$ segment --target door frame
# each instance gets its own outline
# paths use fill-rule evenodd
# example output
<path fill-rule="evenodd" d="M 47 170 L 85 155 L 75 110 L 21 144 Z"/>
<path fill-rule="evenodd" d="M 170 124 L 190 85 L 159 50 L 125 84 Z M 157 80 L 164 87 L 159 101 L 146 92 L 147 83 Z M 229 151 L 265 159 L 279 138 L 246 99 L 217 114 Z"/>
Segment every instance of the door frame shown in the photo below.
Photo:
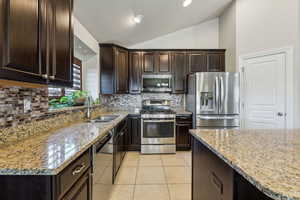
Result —
<path fill-rule="evenodd" d="M 295 127 L 294 126 L 294 48 L 292 47 L 285 47 L 283 48 L 273 49 L 242 55 L 239 58 L 239 69 L 241 80 L 240 95 L 241 93 L 241 102 L 240 106 L 241 114 L 241 127 L 244 128 L 245 126 L 245 112 L 244 108 L 245 103 L 244 86 L 244 80 L 243 75 L 244 65 L 247 60 L 255 58 L 274 55 L 279 54 L 284 54 L 285 56 L 286 69 L 285 78 L 286 82 L 285 91 L 286 93 L 285 98 L 286 120 L 286 128 L 290 129 Z"/>

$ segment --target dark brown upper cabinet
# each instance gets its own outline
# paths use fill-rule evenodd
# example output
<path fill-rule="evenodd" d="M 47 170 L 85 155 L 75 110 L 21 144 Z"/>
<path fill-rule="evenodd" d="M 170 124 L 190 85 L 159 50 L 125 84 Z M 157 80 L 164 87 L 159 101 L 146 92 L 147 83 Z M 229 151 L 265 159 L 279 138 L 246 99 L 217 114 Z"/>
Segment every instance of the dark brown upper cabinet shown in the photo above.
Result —
<path fill-rule="evenodd" d="M 196 52 L 189 52 L 188 55 L 188 59 L 189 73 L 202 72 L 224 72 L 225 70 L 225 50 L 204 50 L 206 51 Z"/>
<path fill-rule="evenodd" d="M 188 54 L 188 58 L 189 70 L 190 73 L 201 72 L 206 72 L 208 71 L 207 64 L 207 54 L 204 52 L 192 52 Z"/>
<path fill-rule="evenodd" d="M 207 57 L 208 67 L 208 71 L 211 72 L 221 72 L 225 71 L 225 54 L 223 53 L 215 53 L 211 52 L 213 53 L 208 53 Z"/>
<path fill-rule="evenodd" d="M 170 73 L 171 71 L 171 57 L 169 52 L 158 52 L 157 55 L 157 63 L 158 61 L 157 68 L 157 72 L 160 73 Z"/>
<path fill-rule="evenodd" d="M 0 26 L 1 30 L 0 37 L 0 78 L 4 79 L 29 82 L 38 83 L 48 83 L 50 80 L 62 86 L 72 86 L 72 67 L 71 62 L 73 58 L 73 51 L 72 47 L 73 43 L 72 20 L 72 16 L 73 0 L 10 0 L 10 1 L 0 1 Z"/>
<path fill-rule="evenodd" d="M 142 56 L 143 66 L 143 73 L 148 74 L 152 74 L 156 72 L 155 67 L 155 52 L 144 52 Z"/>
<path fill-rule="evenodd" d="M 172 56 L 172 66 L 173 84 L 173 93 L 185 93 L 186 91 L 187 72 L 187 57 L 186 52 L 173 52 L 171 58 Z"/>
<path fill-rule="evenodd" d="M 46 82 L 42 80 L 42 71 L 40 63 L 40 50 L 39 52 L 41 22 L 39 20 L 43 5 L 39 0 L 13 0 L 7 1 L 5 0 L 0 2 L 0 10 L 1 8 L 0 16 L 1 36 L 0 40 L 1 58 L 0 78 L 15 79 L 27 78 L 33 81 L 37 81 Z"/>
<path fill-rule="evenodd" d="M 142 52 L 130 52 L 129 57 L 130 57 L 129 68 L 129 92 L 132 94 L 139 94 L 141 93 L 142 71 Z"/>
<path fill-rule="evenodd" d="M 115 54 L 115 65 L 116 75 L 115 73 L 116 79 L 116 93 L 121 93 L 119 94 L 128 93 L 128 75 L 129 71 L 128 64 L 128 51 L 123 49 L 118 48 L 114 48 Z"/>
<path fill-rule="evenodd" d="M 68 86 L 72 86 L 73 78 L 73 69 L 72 65 L 73 55 L 73 27 L 72 20 L 73 0 L 53 0 L 48 2 L 52 5 L 47 7 L 53 9 L 47 13 L 55 13 L 55 15 L 51 14 L 50 19 L 48 20 L 50 28 L 49 27 L 50 32 L 48 33 L 49 43 L 48 45 L 51 52 L 49 54 L 51 57 L 48 59 L 52 61 L 48 66 L 49 75 L 49 79 L 51 83 Z"/>
<path fill-rule="evenodd" d="M 143 74 L 160 74 L 171 73 L 171 57 L 169 52 L 159 51 L 147 51 L 143 52 Z"/>
<path fill-rule="evenodd" d="M 128 93 L 128 86 L 129 82 L 128 77 L 129 73 L 128 60 L 128 51 L 124 48 L 111 44 L 100 44 L 100 84 L 101 94 L 123 94 Z"/>

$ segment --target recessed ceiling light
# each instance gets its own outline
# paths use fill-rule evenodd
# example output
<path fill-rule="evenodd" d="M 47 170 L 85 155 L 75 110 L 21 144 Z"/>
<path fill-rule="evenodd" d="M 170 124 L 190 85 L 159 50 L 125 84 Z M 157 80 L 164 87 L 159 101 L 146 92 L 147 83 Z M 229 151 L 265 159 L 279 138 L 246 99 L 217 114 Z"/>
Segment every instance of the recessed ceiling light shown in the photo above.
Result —
<path fill-rule="evenodd" d="M 136 23 L 141 23 L 141 21 L 142 21 L 144 16 L 142 15 L 136 15 L 135 17 L 134 15 L 133 21 Z"/>
<path fill-rule="evenodd" d="M 184 0 L 182 4 L 183 7 L 188 7 L 192 2 L 192 0 Z"/>

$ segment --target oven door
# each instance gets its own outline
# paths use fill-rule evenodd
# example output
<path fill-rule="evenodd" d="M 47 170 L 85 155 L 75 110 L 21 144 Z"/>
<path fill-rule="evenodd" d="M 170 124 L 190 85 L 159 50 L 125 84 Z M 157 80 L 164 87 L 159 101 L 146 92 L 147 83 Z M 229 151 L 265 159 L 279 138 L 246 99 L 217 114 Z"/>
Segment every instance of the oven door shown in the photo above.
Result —
<path fill-rule="evenodd" d="M 141 142 L 143 144 L 175 144 L 175 120 L 173 119 L 143 119 L 141 125 L 141 129 L 142 133 Z"/>

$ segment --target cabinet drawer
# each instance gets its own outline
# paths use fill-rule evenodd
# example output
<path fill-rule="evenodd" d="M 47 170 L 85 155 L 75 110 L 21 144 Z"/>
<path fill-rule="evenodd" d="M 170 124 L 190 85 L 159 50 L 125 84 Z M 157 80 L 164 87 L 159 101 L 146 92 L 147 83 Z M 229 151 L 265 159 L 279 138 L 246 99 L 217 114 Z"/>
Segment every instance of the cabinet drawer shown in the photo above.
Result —
<path fill-rule="evenodd" d="M 91 187 L 92 187 L 91 183 L 91 179 L 90 170 L 88 170 L 76 183 L 69 191 L 61 200 L 91 200 L 92 194 L 91 194 L 92 192 Z"/>
<path fill-rule="evenodd" d="M 75 182 L 84 174 L 86 170 L 90 168 L 91 160 L 90 156 L 89 151 L 87 151 L 80 157 L 72 163 L 62 172 L 61 173 L 58 178 L 59 180 L 59 194 L 65 193 L 66 191 L 70 189 Z"/>
<path fill-rule="evenodd" d="M 179 124 L 192 124 L 192 116 L 190 115 L 184 115 L 186 116 L 182 115 L 181 116 L 177 116 L 176 119 L 176 123 Z"/>

